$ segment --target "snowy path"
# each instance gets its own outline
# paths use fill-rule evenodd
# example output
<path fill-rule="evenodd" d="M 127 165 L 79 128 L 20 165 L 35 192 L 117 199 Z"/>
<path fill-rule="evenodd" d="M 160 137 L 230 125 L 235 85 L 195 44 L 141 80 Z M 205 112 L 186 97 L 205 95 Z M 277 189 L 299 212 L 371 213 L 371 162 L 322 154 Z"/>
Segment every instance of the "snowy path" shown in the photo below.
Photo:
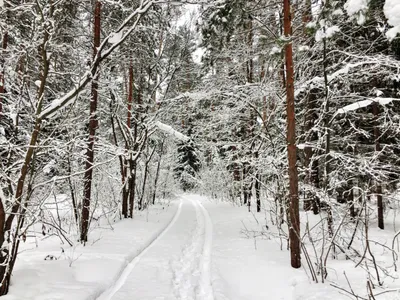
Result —
<path fill-rule="evenodd" d="M 123 220 L 113 225 L 113 230 L 102 228 L 95 229 L 91 234 L 91 242 L 85 247 L 79 244 L 68 249 L 64 244 L 65 252 L 60 254 L 60 243 L 57 238 L 41 240 L 40 247 L 36 247 L 36 239 L 23 244 L 24 249 L 20 256 L 9 293 L 3 300 L 126 300 L 130 299 L 147 300 L 159 299 L 168 300 L 290 300 L 348 299 L 346 295 L 342 295 L 328 284 L 313 284 L 302 269 L 291 269 L 289 262 L 289 254 L 286 247 L 271 229 L 265 230 L 265 224 L 271 224 L 270 215 L 263 213 L 248 213 L 246 208 L 233 206 L 229 203 L 210 201 L 206 197 L 198 195 L 183 195 L 179 201 L 161 203 L 144 212 L 138 212 L 135 219 Z M 44 257 L 50 254 L 56 256 L 57 260 L 45 261 Z M 349 261 L 338 261 L 340 271 Z M 243 232 L 244 228 L 248 229 L 249 239 Z M 256 235 L 263 230 L 264 237 Z"/>
<path fill-rule="evenodd" d="M 98 300 L 118 300 L 135 298 L 143 300 L 150 299 L 182 299 L 189 300 L 193 299 L 210 300 L 214 299 L 211 283 L 211 275 L 212 223 L 207 211 L 198 200 L 189 198 L 183 197 L 175 217 L 162 233 L 153 242 L 131 261 L 111 287 L 98 298 Z"/>

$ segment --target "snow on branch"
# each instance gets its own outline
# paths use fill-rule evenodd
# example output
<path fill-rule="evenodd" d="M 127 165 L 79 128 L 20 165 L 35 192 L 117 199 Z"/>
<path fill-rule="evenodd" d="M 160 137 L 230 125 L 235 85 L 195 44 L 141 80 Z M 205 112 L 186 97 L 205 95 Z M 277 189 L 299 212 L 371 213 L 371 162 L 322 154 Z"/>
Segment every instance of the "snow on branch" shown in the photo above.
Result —
<path fill-rule="evenodd" d="M 159 128 L 162 131 L 170 135 L 179 140 L 184 141 L 188 141 L 190 138 L 182 133 L 174 129 L 170 126 L 161 122 L 157 121 L 155 122 L 155 126 Z"/>
<path fill-rule="evenodd" d="M 400 2 L 397 0 L 386 0 L 385 2 L 384 9 L 384 13 L 385 15 L 388 20 L 389 25 L 393 26 L 393 28 L 389 29 L 386 34 L 389 40 L 393 40 L 400 32 Z"/>
<path fill-rule="evenodd" d="M 364 100 L 353 103 L 337 110 L 336 114 L 341 114 L 356 110 L 360 108 L 366 107 L 373 103 L 374 102 L 376 102 L 382 105 L 386 105 L 392 102 L 392 101 L 396 101 L 400 100 L 400 99 L 390 98 L 382 98 L 378 97 L 372 100 Z"/>
<path fill-rule="evenodd" d="M 141 1 L 141 5 L 127 17 L 117 30 L 109 34 L 103 41 L 99 47 L 97 54 L 91 65 L 90 70 L 85 73 L 75 88 L 70 91 L 63 96 L 52 101 L 38 116 L 40 118 L 48 118 L 52 116 L 60 109 L 75 102 L 79 94 L 94 77 L 98 70 L 101 62 L 107 58 L 115 49 L 119 47 L 136 28 L 141 18 L 154 4 L 161 3 L 161 1 L 153 0 L 148 0 L 146 1 Z M 134 18 L 135 20 L 132 25 L 129 25 Z"/>

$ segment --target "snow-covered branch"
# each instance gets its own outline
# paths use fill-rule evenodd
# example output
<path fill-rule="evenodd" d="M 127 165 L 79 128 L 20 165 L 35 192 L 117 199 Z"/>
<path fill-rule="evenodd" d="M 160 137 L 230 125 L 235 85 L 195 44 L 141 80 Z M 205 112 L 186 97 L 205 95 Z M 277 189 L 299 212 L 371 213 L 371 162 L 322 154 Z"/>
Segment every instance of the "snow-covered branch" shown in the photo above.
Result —
<path fill-rule="evenodd" d="M 182 133 L 174 129 L 170 126 L 159 121 L 155 121 L 155 126 L 159 128 L 162 131 L 172 136 L 176 139 L 183 141 L 188 141 L 190 138 Z"/>

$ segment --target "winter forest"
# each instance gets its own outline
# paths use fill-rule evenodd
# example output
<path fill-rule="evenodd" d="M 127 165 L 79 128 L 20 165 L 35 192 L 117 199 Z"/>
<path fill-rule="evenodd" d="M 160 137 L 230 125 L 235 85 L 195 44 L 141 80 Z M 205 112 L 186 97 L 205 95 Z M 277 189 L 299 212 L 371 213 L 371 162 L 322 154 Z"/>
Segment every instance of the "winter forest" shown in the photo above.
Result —
<path fill-rule="evenodd" d="M 121 299 L 244 300 L 358 299 L 365 300 L 400 299 L 400 82 L 400 0 L 0 0 L 0 297 L 6 300 L 117 300 Z"/>

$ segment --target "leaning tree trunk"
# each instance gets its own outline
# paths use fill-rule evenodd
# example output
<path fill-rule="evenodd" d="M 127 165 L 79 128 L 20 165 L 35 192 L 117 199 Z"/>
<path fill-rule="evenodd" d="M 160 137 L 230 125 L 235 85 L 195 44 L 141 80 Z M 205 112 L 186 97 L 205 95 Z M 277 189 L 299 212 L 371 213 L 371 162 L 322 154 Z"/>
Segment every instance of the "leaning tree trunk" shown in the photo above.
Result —
<path fill-rule="evenodd" d="M 289 40 L 285 46 L 286 85 L 287 103 L 287 140 L 288 158 L 289 188 L 289 211 L 290 221 L 289 236 L 291 260 L 291 266 L 294 268 L 301 268 L 300 249 L 300 229 L 299 210 L 298 187 L 298 176 L 296 162 L 297 158 L 296 153 L 295 115 L 294 98 L 294 74 L 293 57 L 292 42 Z M 291 39 L 292 32 L 291 19 L 291 7 L 290 0 L 284 0 L 284 34 L 287 39 Z"/>
<path fill-rule="evenodd" d="M 81 220 L 82 218 L 81 229 L 81 242 L 87 242 L 90 219 L 91 192 L 93 171 L 94 153 L 95 134 L 98 123 L 97 116 L 96 116 L 98 97 L 98 83 L 99 75 L 98 73 L 94 76 L 91 88 L 90 114 L 88 143 L 87 147 L 84 180 L 84 192 L 82 209 Z M 95 58 L 97 54 L 97 50 L 100 45 L 100 28 L 101 6 L 101 2 L 96 0 L 94 18 L 94 37 L 93 58 Z"/>
<path fill-rule="evenodd" d="M 14 198 L 15 199 L 7 218 L 6 217 L 4 203 L 5 199 L 0 199 L 0 244 L 1 248 L 0 255 L 0 276 L 1 280 L 0 289 L 0 296 L 8 293 L 12 273 L 18 252 L 20 238 L 19 234 L 25 217 L 27 201 L 22 208 L 22 205 L 26 178 L 36 150 L 40 131 L 41 129 L 42 119 L 39 117 L 42 111 L 43 98 L 49 70 L 50 61 L 48 55 L 46 46 L 50 37 L 49 30 L 45 30 L 43 36 L 43 41 L 39 48 L 40 59 L 42 64 L 39 76 L 40 80 L 40 84 L 37 95 L 37 103 L 35 123 L 31 136 L 28 148 L 20 171 Z M 14 230 L 11 230 L 13 222 L 16 216 L 18 216 L 18 223 Z M 49 16 L 52 17 L 54 10 L 54 6 L 50 5 Z M 6 244 L 12 242 L 12 246 Z"/>

